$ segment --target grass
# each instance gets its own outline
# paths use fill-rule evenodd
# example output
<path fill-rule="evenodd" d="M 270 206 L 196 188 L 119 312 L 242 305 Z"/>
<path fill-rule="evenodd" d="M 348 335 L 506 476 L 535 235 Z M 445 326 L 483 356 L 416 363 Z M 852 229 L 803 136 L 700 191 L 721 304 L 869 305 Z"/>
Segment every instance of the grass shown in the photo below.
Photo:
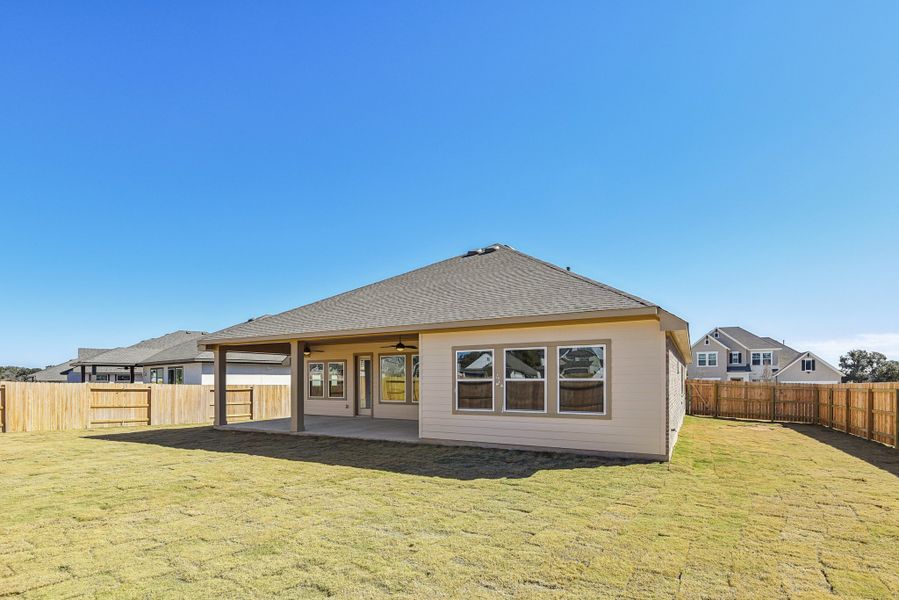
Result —
<path fill-rule="evenodd" d="M 585 457 L 214 431 L 202 427 L 15 434 L 0 436 L 0 594 L 33 597 L 341 597 L 646 597 L 899 598 L 899 454 L 890 449 L 821 429 L 688 418 L 671 464 L 611 461 Z"/>

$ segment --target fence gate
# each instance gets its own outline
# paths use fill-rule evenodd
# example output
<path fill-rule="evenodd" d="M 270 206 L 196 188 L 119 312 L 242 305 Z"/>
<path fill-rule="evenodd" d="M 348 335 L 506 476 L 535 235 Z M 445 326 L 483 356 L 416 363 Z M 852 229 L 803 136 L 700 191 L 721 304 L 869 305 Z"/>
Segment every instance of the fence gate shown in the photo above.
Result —
<path fill-rule="evenodd" d="M 239 419 L 244 420 L 254 420 L 254 415 L 253 388 L 247 388 L 245 389 L 227 389 L 226 393 L 227 419 L 229 423 L 234 422 Z M 214 421 L 214 389 L 210 390 L 212 396 L 212 400 L 209 404 L 208 421 Z"/>
<path fill-rule="evenodd" d="M 107 427 L 133 425 L 151 425 L 151 389 L 147 388 L 91 388 L 90 421 L 90 427 Z"/>

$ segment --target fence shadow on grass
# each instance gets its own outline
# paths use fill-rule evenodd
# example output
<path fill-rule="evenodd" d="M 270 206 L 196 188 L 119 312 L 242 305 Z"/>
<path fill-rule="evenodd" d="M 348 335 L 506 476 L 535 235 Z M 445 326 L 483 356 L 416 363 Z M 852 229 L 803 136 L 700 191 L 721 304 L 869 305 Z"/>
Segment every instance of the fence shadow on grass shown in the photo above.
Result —
<path fill-rule="evenodd" d="M 238 454 L 386 471 L 403 474 L 462 480 L 527 478 L 540 471 L 601 467 L 618 467 L 651 462 L 555 453 L 417 444 L 310 436 L 293 436 L 246 432 L 222 432 L 206 426 L 174 429 L 156 429 L 87 436 L 87 439 L 111 442 L 147 444 L 170 448 Z"/>
<path fill-rule="evenodd" d="M 878 443 L 820 426 L 800 424 L 788 424 L 784 423 L 783 427 L 791 429 L 815 440 L 833 447 L 899 477 L 899 451 Z"/>

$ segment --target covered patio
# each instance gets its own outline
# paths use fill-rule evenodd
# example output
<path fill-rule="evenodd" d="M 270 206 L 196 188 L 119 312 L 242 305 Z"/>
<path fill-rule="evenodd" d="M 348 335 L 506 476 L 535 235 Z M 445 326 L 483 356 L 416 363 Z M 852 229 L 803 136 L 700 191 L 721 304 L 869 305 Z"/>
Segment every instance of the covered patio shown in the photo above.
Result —
<path fill-rule="evenodd" d="M 291 418 L 284 418 L 228 424 L 218 428 L 223 430 L 281 434 L 321 436 L 397 442 L 418 443 L 418 422 L 404 419 L 375 419 L 363 417 L 345 417 L 305 415 L 305 429 L 301 431 L 291 431 Z"/>
<path fill-rule="evenodd" d="M 419 394 L 418 353 L 419 336 L 416 331 L 367 335 L 307 337 L 303 339 L 273 340 L 245 340 L 238 344 L 208 344 L 205 348 L 213 353 L 214 381 L 214 426 L 224 430 L 300 434 L 407 442 L 418 441 Z M 231 353 L 270 353 L 274 350 L 289 357 L 290 370 L 289 399 L 289 417 L 248 422 L 230 423 L 225 392 L 228 380 L 224 367 Z"/>

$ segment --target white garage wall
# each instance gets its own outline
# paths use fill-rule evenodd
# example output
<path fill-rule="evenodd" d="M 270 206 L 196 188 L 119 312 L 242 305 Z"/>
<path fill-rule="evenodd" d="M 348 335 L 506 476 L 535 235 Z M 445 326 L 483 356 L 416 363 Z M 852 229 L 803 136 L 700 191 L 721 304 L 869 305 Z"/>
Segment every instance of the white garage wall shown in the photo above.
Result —
<path fill-rule="evenodd" d="M 227 384 L 232 385 L 290 385 L 290 366 L 242 363 L 229 363 L 227 367 Z M 199 383 L 211 386 L 214 382 L 213 363 L 202 363 L 202 379 Z"/>

